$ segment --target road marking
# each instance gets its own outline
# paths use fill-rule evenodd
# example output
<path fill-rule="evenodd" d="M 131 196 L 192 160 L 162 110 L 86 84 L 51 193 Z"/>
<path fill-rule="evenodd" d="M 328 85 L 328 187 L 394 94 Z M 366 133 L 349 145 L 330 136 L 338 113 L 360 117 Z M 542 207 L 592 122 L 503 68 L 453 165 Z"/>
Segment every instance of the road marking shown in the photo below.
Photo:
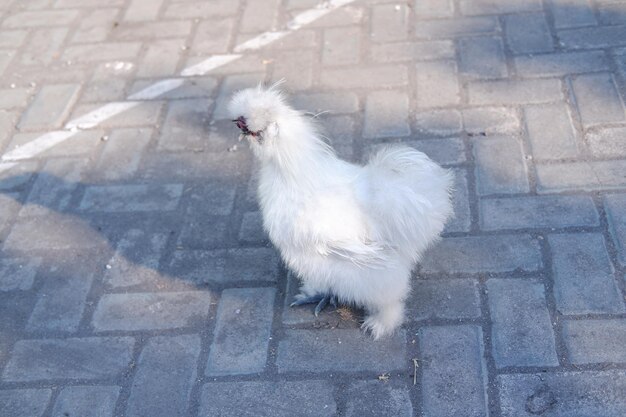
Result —
<path fill-rule="evenodd" d="M 69 121 L 62 130 L 49 132 L 27 143 L 9 151 L 2 156 L 0 164 L 0 174 L 14 167 L 18 161 L 32 158 L 59 144 L 78 133 L 82 129 L 90 129 L 115 116 L 139 105 L 144 100 L 154 99 L 181 86 L 185 81 L 180 78 L 169 78 L 153 84 L 129 96 L 126 101 L 109 103 L 73 120 Z M 180 77 L 187 77 L 204 75 L 215 69 L 237 60 L 244 56 L 238 52 L 257 50 L 274 42 L 292 33 L 337 9 L 357 0 L 332 0 L 322 2 L 315 7 L 300 13 L 287 23 L 285 31 L 268 31 L 238 45 L 234 48 L 235 54 L 214 55 L 200 62 L 181 71 Z"/>

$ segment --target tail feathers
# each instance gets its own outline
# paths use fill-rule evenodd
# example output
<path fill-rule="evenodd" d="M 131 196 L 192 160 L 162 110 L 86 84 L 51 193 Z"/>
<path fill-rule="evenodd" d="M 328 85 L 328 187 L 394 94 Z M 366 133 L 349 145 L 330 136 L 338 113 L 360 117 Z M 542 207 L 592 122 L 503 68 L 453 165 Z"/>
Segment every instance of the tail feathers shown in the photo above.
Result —
<path fill-rule="evenodd" d="M 450 199 L 453 177 L 452 172 L 439 166 L 423 153 L 405 146 L 399 146 L 383 149 L 371 157 L 367 167 L 370 172 L 369 176 L 371 187 L 370 201 L 373 215 L 378 217 L 382 234 L 390 241 L 401 243 L 399 249 L 404 251 L 414 260 L 418 260 L 421 254 L 436 239 L 443 229 L 446 221 L 452 214 L 452 205 Z"/>
<path fill-rule="evenodd" d="M 375 168 L 380 168 L 398 173 L 405 173 L 426 168 L 425 165 L 429 168 L 434 164 L 425 154 L 407 146 L 396 146 L 392 147 L 386 147 L 371 156 L 368 165 Z"/>

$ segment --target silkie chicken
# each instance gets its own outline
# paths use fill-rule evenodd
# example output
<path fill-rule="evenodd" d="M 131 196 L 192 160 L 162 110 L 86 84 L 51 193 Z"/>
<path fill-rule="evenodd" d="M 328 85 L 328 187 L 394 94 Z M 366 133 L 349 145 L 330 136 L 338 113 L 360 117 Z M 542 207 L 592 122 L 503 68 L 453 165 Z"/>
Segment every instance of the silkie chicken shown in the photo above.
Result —
<path fill-rule="evenodd" d="M 229 110 L 242 135 L 249 140 L 253 153 L 260 162 L 258 194 L 265 229 L 287 266 L 301 278 L 302 286 L 292 306 L 318 302 L 315 315 L 331 301 L 364 307 L 366 314 L 362 327 L 377 339 L 395 331 L 403 322 L 405 301 L 410 291 L 411 271 L 426 249 L 437 240 L 453 210 L 450 195 L 453 175 L 420 152 L 405 146 L 387 147 L 375 153 L 363 167 L 339 159 L 317 131 L 310 117 L 291 108 L 275 86 L 267 88 L 261 86 L 237 92 L 229 104 Z"/>

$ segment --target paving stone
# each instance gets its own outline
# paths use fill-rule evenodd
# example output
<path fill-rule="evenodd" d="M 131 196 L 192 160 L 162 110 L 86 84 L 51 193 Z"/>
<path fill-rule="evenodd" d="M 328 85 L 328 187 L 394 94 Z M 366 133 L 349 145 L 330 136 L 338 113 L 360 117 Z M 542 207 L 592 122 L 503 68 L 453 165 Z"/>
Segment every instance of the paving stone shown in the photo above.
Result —
<path fill-rule="evenodd" d="M 516 68 L 517 74 L 523 77 L 538 77 L 561 76 L 572 74 L 601 71 L 605 71 L 609 69 L 609 63 L 604 51 L 578 51 L 574 52 L 555 53 L 523 56 L 516 57 L 514 62 Z"/>
<path fill-rule="evenodd" d="M 619 8 L 616 12 L 616 6 L 619 7 L 610 1 L 609 3 L 604 5 L 600 4 L 597 9 L 597 21 L 602 25 L 622 25 L 626 23 L 626 19 L 622 13 L 619 13 Z"/>
<path fill-rule="evenodd" d="M 404 143 L 424 153 L 439 164 L 450 165 L 460 164 L 466 161 L 464 142 L 459 138 L 437 138 L 435 139 L 428 139 Z M 455 219 L 450 220 L 454 221 Z"/>
<path fill-rule="evenodd" d="M 412 292 L 407 304 L 407 319 L 412 320 L 477 318 L 481 315 L 477 281 L 472 279 L 438 280 L 418 280 L 412 283 Z"/>
<path fill-rule="evenodd" d="M 263 242 L 268 241 L 269 238 L 263 228 L 263 222 L 261 213 L 257 211 L 255 212 L 250 212 L 244 213 L 241 226 L 239 233 L 239 239 L 246 242 Z"/>
<path fill-rule="evenodd" d="M 561 0 L 559 1 L 552 1 L 549 3 L 554 20 L 554 24 L 557 29 L 584 26 L 591 26 L 597 24 L 591 4 L 588 0 Z"/>
<path fill-rule="evenodd" d="M 81 379 L 90 380 L 117 377 L 129 364 L 134 343 L 134 339 L 127 337 L 88 337 L 80 338 L 33 340 L 22 340 L 17 342 L 14 347 L 10 359 L 3 372 L 3 380 L 9 382 L 68 379 Z"/>
<path fill-rule="evenodd" d="M 0 48 L 5 49 L 15 48 L 19 48 L 23 43 L 27 37 L 30 31 L 24 30 L 9 30 L 3 29 L 1 33 L 3 34 L 0 38 Z"/>
<path fill-rule="evenodd" d="M 356 27 L 349 27 L 343 28 L 327 28 L 324 32 L 322 55 L 322 63 L 325 65 L 340 65 L 355 64 L 359 62 L 360 54 L 360 28 Z"/>
<path fill-rule="evenodd" d="M 6 144 L 9 140 L 14 129 L 15 123 L 16 117 L 17 119 L 16 113 L 3 111 L 0 111 L 0 146 L 4 149 Z"/>
<path fill-rule="evenodd" d="M 517 54 L 530 53 L 551 52 L 554 48 L 552 39 L 544 13 L 534 13 L 532 14 L 507 15 L 505 18 L 505 31 L 508 44 L 512 51 Z"/>
<path fill-rule="evenodd" d="M 162 0 L 132 0 L 130 3 L 123 16 L 123 20 L 135 22 L 138 21 L 147 21 L 156 20 L 158 16 L 160 8 L 161 8 L 164 1 Z"/>
<path fill-rule="evenodd" d="M 623 175 L 626 169 L 626 161 L 622 160 L 614 160 L 612 161 L 574 162 L 569 162 L 546 165 L 536 165 L 536 172 L 539 192 L 550 192 L 570 190 L 587 190 L 594 191 L 596 190 L 622 188 L 626 185 L 626 176 Z"/>
<path fill-rule="evenodd" d="M 29 108 L 22 117 L 18 125 L 19 129 L 24 130 L 30 130 L 56 128 L 60 127 L 68 115 L 78 95 L 79 89 L 79 85 L 74 84 L 44 85 L 35 97 Z"/>
<path fill-rule="evenodd" d="M 564 314 L 617 313 L 624 311 L 624 304 L 614 277 L 614 270 L 608 257 L 604 240 L 601 234 L 591 233 L 579 233 L 577 234 L 568 234 L 550 235 L 548 239 L 553 255 L 554 291 L 558 310 Z"/>
<path fill-rule="evenodd" d="M 200 54 L 223 53 L 227 52 L 229 42 L 231 38 L 235 20 L 226 18 L 212 20 L 202 20 L 198 25 L 191 46 L 192 52 Z"/>
<path fill-rule="evenodd" d="M 469 15 L 496 14 L 505 13 L 511 13 L 542 10 L 542 4 L 541 0 L 522 0 L 516 1 L 504 0 L 461 0 L 460 6 L 462 14 Z"/>
<path fill-rule="evenodd" d="M 608 195 L 604 197 L 604 203 L 610 227 L 610 232 L 617 250 L 619 262 L 624 266 L 626 266 L 626 194 L 617 194 L 615 195 Z"/>
<path fill-rule="evenodd" d="M 205 146 L 209 120 L 209 108 L 212 103 L 209 99 L 189 99 L 187 100 L 181 100 L 170 103 L 162 129 L 158 144 L 158 148 L 164 150 L 202 150 Z"/>
<path fill-rule="evenodd" d="M 149 45 L 145 54 L 138 65 L 136 76 L 143 77 L 165 77 L 172 76 L 177 74 L 178 64 L 183 53 L 182 45 L 184 45 L 184 39 L 152 41 Z M 163 59 L 164 56 L 168 56 L 167 60 Z"/>
<path fill-rule="evenodd" d="M 121 101 L 124 99 L 127 86 L 127 80 L 122 78 L 110 78 L 105 80 L 95 79 L 93 80 L 86 85 L 81 98 L 81 103 L 90 103 L 108 101 Z"/>
<path fill-rule="evenodd" d="M 33 65 L 46 66 L 50 65 L 54 58 L 58 57 L 58 52 L 68 33 L 68 28 L 42 28 L 44 29 L 35 30 L 29 38 L 29 42 L 25 45 L 24 50 L 21 55 L 21 64 L 26 65 Z"/>
<path fill-rule="evenodd" d="M 42 417 L 51 396 L 52 391 L 49 389 L 11 389 L 0 391 L 0 414 L 7 417 Z"/>
<path fill-rule="evenodd" d="M 254 2 L 248 3 L 242 13 L 239 30 L 243 32 L 267 31 L 275 28 L 279 6 L 280 6 L 280 0 L 267 0 L 262 2 Z"/>
<path fill-rule="evenodd" d="M 555 79 L 540 79 L 535 80 L 510 80 L 480 81 L 470 82 L 468 85 L 469 100 L 471 104 L 525 104 L 540 103 L 554 101 L 562 99 L 562 94 L 560 81 Z"/>
<path fill-rule="evenodd" d="M 149 144 L 153 133 L 152 129 L 139 128 L 141 129 L 115 129 L 107 138 L 105 146 L 95 169 L 98 173 L 97 176 L 108 181 L 115 181 L 130 178 L 137 172 L 142 155 Z"/>
<path fill-rule="evenodd" d="M 453 1 L 449 0 L 425 0 L 415 2 L 414 10 L 416 15 L 420 18 L 434 18 L 449 17 L 453 16 L 454 10 L 454 6 Z"/>
<path fill-rule="evenodd" d="M 213 111 L 212 117 L 214 120 L 225 119 L 232 119 L 228 110 L 228 104 L 230 101 L 234 92 L 247 88 L 255 87 L 264 78 L 262 74 L 258 73 L 254 73 L 252 74 L 240 74 L 227 76 L 222 83 L 219 95 L 216 101 L 216 105 Z"/>
<path fill-rule="evenodd" d="M 86 167 L 86 161 L 75 159 L 54 159 L 47 162 L 42 171 L 38 176 L 34 183 L 25 205 L 20 212 L 20 216 L 41 216 L 46 214 L 49 210 L 53 210 L 61 212 L 68 210 L 72 195 L 79 185 L 82 174 Z"/>
<path fill-rule="evenodd" d="M 416 81 L 417 89 L 417 104 L 419 108 L 435 107 L 458 104 L 460 99 L 456 63 L 452 61 L 422 62 L 416 65 L 417 75 Z"/>
<path fill-rule="evenodd" d="M 85 194 L 80 205 L 80 209 L 86 211 L 119 212 L 123 212 L 127 211 L 134 212 L 147 212 L 152 211 L 175 210 L 182 194 L 183 188 L 181 184 L 175 184 L 155 185 L 150 184 L 146 185 L 132 185 L 88 186 L 85 191 Z"/>
<path fill-rule="evenodd" d="M 17 107 L 25 107 L 31 94 L 30 90 L 25 88 L 16 88 L 14 89 L 4 89 L 0 90 L 0 109 L 4 110 Z M 8 118 L 8 113 L 3 113 L 3 118 Z M 0 128 L 0 132 L 5 129 Z"/>
<path fill-rule="evenodd" d="M 151 39 L 180 37 L 184 38 L 190 34 L 191 30 L 191 22 L 185 21 L 163 21 L 159 22 L 143 22 L 139 24 L 127 23 L 123 23 L 116 27 L 114 32 L 112 38 L 120 40 L 132 40 L 144 38 Z"/>
<path fill-rule="evenodd" d="M 558 104 L 551 104 L 530 106 L 524 107 L 524 113 L 528 135 L 532 150 L 533 157 L 538 160 L 547 159 L 545 160 L 556 159 L 571 158 L 577 156 L 578 152 L 578 147 L 576 137 L 572 125 L 572 119 L 566 105 L 560 103 Z"/>
<path fill-rule="evenodd" d="M 476 170 L 478 194 L 485 195 L 499 193 L 520 193 L 529 191 L 529 185 L 527 175 L 527 169 L 520 142 L 515 137 L 487 137 L 485 138 L 473 138 L 472 142 L 477 165 Z"/>
<path fill-rule="evenodd" d="M 398 5 L 387 4 L 373 6 L 372 11 L 372 18 L 370 37 L 375 42 L 382 42 L 402 40 L 406 39 L 408 35 L 409 9 L 404 5 Z"/>
<path fill-rule="evenodd" d="M 31 289 L 38 269 L 41 263 L 41 259 L 35 258 L 26 259 L 24 258 L 5 258 L 0 260 L 0 291 L 27 290 Z"/>
<path fill-rule="evenodd" d="M 626 114 L 623 107 L 612 76 L 606 72 L 602 74 L 592 74 L 579 76 L 572 81 L 572 85 L 576 96 L 577 104 L 583 124 L 587 125 L 598 124 L 608 122 L 618 122 L 626 119 Z"/>
<path fill-rule="evenodd" d="M 497 18 L 493 16 L 479 16 L 477 17 L 467 17 L 455 19 L 442 19 L 421 21 L 415 27 L 415 34 L 418 39 L 440 39 L 453 38 L 464 35 L 473 34 L 492 33 L 498 31 L 500 27 Z"/>
<path fill-rule="evenodd" d="M 430 136 L 447 136 L 459 134 L 462 130 L 462 126 L 461 113 L 456 110 L 447 110 L 434 110 L 419 112 L 414 115 L 415 119 L 415 127 L 418 132 Z"/>
<path fill-rule="evenodd" d="M 55 7 L 60 8 L 92 8 L 95 6 L 101 6 L 101 3 L 96 0 L 57 0 L 55 3 Z M 125 2 L 124 0 L 111 0 L 106 3 L 112 6 L 123 6 Z"/>
<path fill-rule="evenodd" d="M 56 400 L 51 416 L 56 417 L 81 416 L 82 417 L 113 417 L 116 402 L 121 388 L 117 386 L 70 386 L 62 389 Z"/>
<path fill-rule="evenodd" d="M 553 228 L 583 226 L 599 226 L 599 218 L 592 199 L 587 196 L 529 196 L 527 197 L 487 199 L 481 199 L 480 204 L 481 229 L 488 230 L 539 228 Z"/>
<path fill-rule="evenodd" d="M 371 336 L 367 335 L 358 329 L 337 329 L 324 331 L 300 330 L 286 330 L 285 335 L 279 345 L 276 365 L 280 373 L 304 371 L 315 372 L 343 371 L 352 372 L 362 371 L 387 372 L 403 369 L 407 366 L 406 339 L 406 334 L 404 330 L 399 330 L 392 336 L 373 342 Z"/>
<path fill-rule="evenodd" d="M 0 51 L 0 75 L 4 73 L 9 66 L 13 59 L 15 55 L 15 51 L 10 50 L 8 51 Z"/>
<path fill-rule="evenodd" d="M 331 93 L 301 93 L 293 95 L 290 101 L 295 108 L 310 112 L 316 112 L 328 111 L 334 114 L 341 113 L 353 113 L 359 111 L 359 106 L 358 97 L 352 92 L 333 92 Z"/>
<path fill-rule="evenodd" d="M 333 397 L 333 386 L 326 381 L 314 381 L 249 381 L 208 383 L 202 387 L 199 417 L 206 417 L 212 416 L 233 417 L 260 415 L 270 415 L 276 417 L 291 417 L 296 409 L 299 416 L 306 417 L 317 417 L 335 415 L 337 411 L 337 406 Z M 232 398 L 238 398 L 238 401 L 233 402 Z M 260 397 L 264 401 L 259 401 Z"/>
<path fill-rule="evenodd" d="M 98 9 L 90 11 L 81 19 L 78 27 L 71 38 L 73 43 L 93 43 L 106 41 L 115 26 L 116 20 L 119 14 L 119 9 L 115 8 L 111 8 L 107 9 Z"/>
<path fill-rule="evenodd" d="M 559 31 L 557 34 L 561 45 L 567 49 L 591 49 L 613 47 L 626 45 L 626 25 L 618 26 L 601 26 L 589 27 Z"/>
<path fill-rule="evenodd" d="M 193 385 L 196 381 L 197 362 L 200 351 L 200 337 L 196 335 L 183 335 L 179 336 L 161 336 L 150 338 L 142 351 L 137 366 L 137 371 L 132 385 L 126 413 L 128 417 L 159 416 L 179 416 L 185 414 Z"/>
<path fill-rule="evenodd" d="M 265 369 L 272 326 L 275 289 L 271 288 L 246 288 L 223 290 L 216 317 L 216 325 L 213 342 L 210 349 L 206 371 L 207 375 L 228 375 L 247 374 L 261 372 Z"/>
<path fill-rule="evenodd" d="M 128 331 L 160 329 L 168 329 L 197 326 L 207 317 L 213 297 L 211 293 L 203 291 L 187 291 L 185 292 L 151 293 L 132 293 L 106 294 L 101 297 L 93 316 L 92 325 L 96 331 L 121 330 Z"/>
<path fill-rule="evenodd" d="M 475 108 L 464 109 L 462 113 L 465 130 L 471 135 L 478 135 L 519 134 L 521 130 L 519 118 L 515 109 L 503 107 L 481 107 Z"/>
<path fill-rule="evenodd" d="M 489 279 L 487 285 L 490 314 L 493 325 L 492 333 L 493 354 L 497 368 L 512 366 L 559 366 L 556 353 L 554 334 L 552 329 L 551 320 L 547 307 L 543 284 L 533 281 L 506 279 Z"/>
<path fill-rule="evenodd" d="M 21 206 L 19 194 L 8 193 L 6 194 L 0 194 L 0 232 L 2 232 L 9 227 L 14 220 L 17 212 L 20 210 Z"/>
<path fill-rule="evenodd" d="M 105 43 L 78 45 L 66 47 L 62 56 L 63 61 L 70 61 L 73 63 L 86 63 L 100 61 L 123 60 L 133 60 L 138 54 L 142 43 L 136 42 L 116 42 L 114 43 Z"/>
<path fill-rule="evenodd" d="M 9 28 L 29 28 L 43 26 L 64 26 L 69 25 L 74 22 L 79 15 L 78 10 L 40 10 L 38 11 L 25 11 L 14 13 L 5 18 L 2 26 Z"/>
<path fill-rule="evenodd" d="M 209 3 L 183 2 L 170 3 L 166 8 L 162 17 L 176 19 L 203 18 L 221 16 L 228 16 L 233 15 L 236 13 L 239 6 L 239 1 L 225 0 L 219 0 Z"/>
<path fill-rule="evenodd" d="M 368 88 L 373 85 L 382 88 L 403 86 L 408 83 L 408 74 L 405 67 L 394 65 L 395 66 L 370 67 L 362 67 L 346 69 L 323 69 L 320 74 L 320 81 L 323 86 L 333 89 L 343 89 Z"/>
<path fill-rule="evenodd" d="M 372 417 L 384 415 L 402 417 L 411 417 L 413 414 L 413 410 L 408 389 L 402 386 L 393 386 L 387 383 L 382 384 L 378 381 L 361 381 L 351 384 L 346 393 L 348 400 L 346 405 L 345 416 L 350 417 Z"/>
<path fill-rule="evenodd" d="M 597 320 L 582 320 L 578 321 L 568 320 L 563 322 L 563 335 L 568 352 L 570 361 L 575 364 L 604 363 L 610 362 L 615 363 L 622 363 L 626 362 L 626 352 L 623 348 L 626 344 L 626 320 L 622 319 L 599 319 Z"/>
<path fill-rule="evenodd" d="M 370 50 L 370 56 L 373 61 L 386 63 L 408 61 L 415 59 L 420 61 L 450 59 L 455 57 L 454 42 L 447 40 L 439 40 L 441 41 L 423 42 L 396 42 L 380 44 L 372 44 Z"/>
<path fill-rule="evenodd" d="M 105 243 L 102 237 L 84 221 L 73 216 L 59 214 L 49 211 L 45 216 L 22 218 L 18 219 L 4 243 L 4 249 L 19 253 L 28 253 L 32 251 L 55 249 L 60 250 L 76 249 L 83 250 L 87 248 L 103 247 Z"/>
<path fill-rule="evenodd" d="M 586 141 L 591 151 L 595 156 L 602 157 L 613 157 L 617 156 L 626 157 L 626 127 L 602 127 L 596 130 L 590 131 L 589 130 L 586 136 Z"/>
<path fill-rule="evenodd" d="M 459 71 L 463 76 L 471 78 L 480 78 L 485 79 L 506 77 L 508 73 L 504 55 L 502 42 L 499 37 L 471 37 L 458 40 L 459 59 Z"/>
<path fill-rule="evenodd" d="M 542 259 L 537 241 L 527 235 L 499 235 L 497 236 L 465 237 L 445 238 L 424 255 L 422 263 L 422 271 L 428 273 L 468 273 L 491 272 L 502 272 L 519 270 L 532 271 L 540 269 L 542 265 Z"/>
<path fill-rule="evenodd" d="M 503 417 L 530 417 L 540 414 L 556 416 L 578 416 L 617 417 L 626 413 L 626 401 L 622 394 L 626 388 L 626 373 L 622 370 L 610 370 L 600 372 L 596 371 L 501 375 L 498 378 L 500 405 Z"/>
<path fill-rule="evenodd" d="M 246 176 L 252 163 L 250 152 L 224 152 L 220 153 L 210 152 L 189 152 L 163 153 L 149 152 L 144 155 L 139 172 L 144 179 L 163 180 L 166 172 L 167 181 L 176 180 L 182 182 L 198 179 L 204 181 L 209 178 L 219 181 L 232 180 L 236 179 L 240 180 Z"/>
<path fill-rule="evenodd" d="M 355 24 L 360 24 L 364 19 L 364 7 L 358 5 L 349 5 L 336 9 L 332 12 L 310 24 L 306 27 L 315 28 L 332 27 L 337 26 Z M 320 3 L 315 3 L 308 7 L 315 7 Z"/>
<path fill-rule="evenodd" d="M 408 123 L 409 103 L 409 99 L 406 93 L 391 91 L 381 91 L 368 93 L 365 106 L 365 119 L 363 135 L 366 138 L 397 137 L 408 136 L 410 133 L 410 128 Z"/>
<path fill-rule="evenodd" d="M 271 82 L 277 82 L 283 79 L 286 80 L 286 88 L 294 90 L 307 90 L 313 85 L 313 68 L 318 59 L 317 55 L 310 51 L 294 50 L 296 51 L 278 51 L 273 62 L 273 70 Z"/>
<path fill-rule="evenodd" d="M 104 279 L 107 284 L 113 287 L 125 287 L 157 282 L 161 277 L 158 268 L 162 251 L 164 250 L 167 239 L 167 235 L 160 233 L 148 233 L 139 229 L 132 229 L 126 232 L 117 245 L 115 253 L 112 258 L 108 261 Z"/>
<path fill-rule="evenodd" d="M 420 347 L 420 360 L 419 364 L 422 369 L 421 383 L 422 387 L 422 412 L 424 416 L 434 417 L 463 415 L 469 417 L 487 416 L 486 375 L 482 331 L 479 326 L 453 326 L 423 327 L 418 332 Z"/>
<path fill-rule="evenodd" d="M 51 331 L 67 333 L 76 332 L 83 314 L 88 293 L 94 278 L 94 256 L 76 255 L 57 261 L 41 272 L 44 279 L 43 285 L 38 292 L 38 299 L 25 329 L 32 332 L 43 331 Z"/>

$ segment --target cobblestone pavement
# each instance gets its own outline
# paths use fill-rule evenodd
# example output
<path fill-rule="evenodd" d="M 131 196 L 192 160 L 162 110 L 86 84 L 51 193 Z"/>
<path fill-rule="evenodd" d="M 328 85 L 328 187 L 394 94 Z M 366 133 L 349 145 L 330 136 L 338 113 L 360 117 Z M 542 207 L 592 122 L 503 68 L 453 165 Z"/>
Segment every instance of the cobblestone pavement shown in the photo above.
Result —
<path fill-rule="evenodd" d="M 342 5 L 314 0 L 2 0 L 0 8 L 0 214 L 0 415 L 8 417 L 51 416 L 443 416 L 466 417 L 573 416 L 616 417 L 626 415 L 626 109 L 626 2 L 618 0 L 344 0 Z M 348 308 L 332 309 L 315 318 L 310 307 L 287 308 L 298 286 L 263 234 L 254 194 L 253 160 L 245 144 L 234 148 L 237 132 L 225 118 L 224 106 L 233 90 L 285 77 L 295 105 L 310 112 L 330 111 L 319 116 L 340 155 L 359 162 L 378 143 L 402 140 L 456 171 L 455 218 L 417 270 L 405 325 L 395 336 L 376 343 L 359 332 L 359 312 Z"/>

